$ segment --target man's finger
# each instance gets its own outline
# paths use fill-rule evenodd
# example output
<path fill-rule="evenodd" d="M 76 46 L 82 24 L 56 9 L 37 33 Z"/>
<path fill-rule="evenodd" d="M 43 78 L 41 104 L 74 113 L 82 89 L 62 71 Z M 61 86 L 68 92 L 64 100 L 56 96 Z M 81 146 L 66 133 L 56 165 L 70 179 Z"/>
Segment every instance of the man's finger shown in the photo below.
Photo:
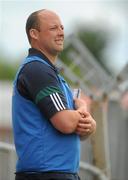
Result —
<path fill-rule="evenodd" d="M 85 129 L 90 129 L 91 128 L 91 124 L 86 124 L 80 123 L 79 122 L 78 127 Z"/>

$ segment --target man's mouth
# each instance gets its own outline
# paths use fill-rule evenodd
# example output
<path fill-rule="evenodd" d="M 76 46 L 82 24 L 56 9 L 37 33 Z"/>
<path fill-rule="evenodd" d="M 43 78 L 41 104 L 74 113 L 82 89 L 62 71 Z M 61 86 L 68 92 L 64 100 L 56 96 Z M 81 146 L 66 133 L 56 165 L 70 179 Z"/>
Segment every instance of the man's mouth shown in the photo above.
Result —
<path fill-rule="evenodd" d="M 57 44 L 62 45 L 63 44 L 63 40 L 61 39 L 57 39 L 59 40 L 55 40 Z"/>

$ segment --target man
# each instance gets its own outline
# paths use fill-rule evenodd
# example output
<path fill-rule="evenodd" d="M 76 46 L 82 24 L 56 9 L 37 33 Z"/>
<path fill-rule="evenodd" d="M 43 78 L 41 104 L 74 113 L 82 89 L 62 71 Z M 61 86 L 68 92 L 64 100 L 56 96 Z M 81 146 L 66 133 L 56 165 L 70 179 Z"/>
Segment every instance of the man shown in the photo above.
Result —
<path fill-rule="evenodd" d="M 64 32 L 64 28 L 57 14 L 48 10 L 39 10 L 39 11 L 32 13 L 28 18 L 26 25 L 26 31 L 31 47 L 29 50 L 29 54 L 22 64 L 17 73 L 14 83 L 14 91 L 12 101 L 12 114 L 14 134 L 14 138 L 18 159 L 16 169 L 16 180 L 75 180 L 79 179 L 77 174 L 79 166 L 80 142 L 80 138 L 90 135 L 96 130 L 96 123 L 90 114 L 86 110 L 86 103 L 81 99 L 75 99 L 74 102 L 70 89 L 64 79 L 60 76 L 55 64 L 58 54 L 63 50 Z"/>

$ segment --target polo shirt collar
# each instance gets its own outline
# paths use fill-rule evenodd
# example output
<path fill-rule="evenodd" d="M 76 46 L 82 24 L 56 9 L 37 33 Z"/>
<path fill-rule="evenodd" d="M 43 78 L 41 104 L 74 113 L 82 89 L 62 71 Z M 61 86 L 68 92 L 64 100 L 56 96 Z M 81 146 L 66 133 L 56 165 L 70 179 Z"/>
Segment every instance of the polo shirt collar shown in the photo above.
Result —
<path fill-rule="evenodd" d="M 30 48 L 29 51 L 28 56 L 36 55 L 37 56 L 46 61 L 50 66 L 54 68 L 55 71 L 59 71 L 58 70 L 51 62 L 42 52 L 34 48 Z"/>

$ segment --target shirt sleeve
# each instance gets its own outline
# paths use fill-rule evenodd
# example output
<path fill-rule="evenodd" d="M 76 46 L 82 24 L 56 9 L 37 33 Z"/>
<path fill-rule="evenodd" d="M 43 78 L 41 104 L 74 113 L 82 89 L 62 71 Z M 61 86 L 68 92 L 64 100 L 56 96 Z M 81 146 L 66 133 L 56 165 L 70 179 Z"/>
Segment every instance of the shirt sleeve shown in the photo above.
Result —
<path fill-rule="evenodd" d="M 31 100 L 32 101 L 37 105 L 40 110 L 45 116 L 48 120 L 49 119 L 55 114 L 60 111 L 67 109 L 68 109 L 68 107 L 66 99 L 64 94 L 62 90 L 56 74 L 55 70 L 49 66 L 40 62 L 35 61 L 25 65 L 21 71 L 18 77 L 17 86 L 17 88 L 20 94 L 27 99 Z"/>

